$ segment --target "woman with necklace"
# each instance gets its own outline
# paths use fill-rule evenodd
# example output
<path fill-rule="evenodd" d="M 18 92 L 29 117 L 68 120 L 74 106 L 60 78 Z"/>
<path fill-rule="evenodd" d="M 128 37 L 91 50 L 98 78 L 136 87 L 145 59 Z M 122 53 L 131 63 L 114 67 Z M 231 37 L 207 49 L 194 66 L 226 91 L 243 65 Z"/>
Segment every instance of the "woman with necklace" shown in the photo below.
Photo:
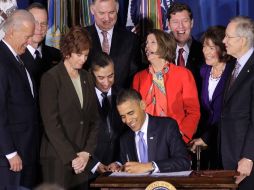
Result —
<path fill-rule="evenodd" d="M 154 29 L 147 36 L 145 49 L 147 58 L 150 64 L 148 68 L 137 73 L 134 77 L 133 84 L 133 88 L 139 92 L 146 104 L 146 112 L 151 115 L 155 116 L 170 117 L 176 120 L 179 126 L 179 129 L 183 137 L 183 139 L 187 144 L 191 139 L 196 130 L 200 115 L 198 96 L 195 82 L 191 72 L 183 67 L 177 66 L 172 63 L 175 59 L 176 42 L 172 34 L 166 33 L 160 30 Z"/>
<path fill-rule="evenodd" d="M 201 103 L 201 119 L 197 135 L 200 137 L 191 141 L 191 149 L 194 153 L 197 146 L 207 147 L 207 150 L 204 150 L 202 154 L 201 165 L 201 169 L 218 169 L 221 167 L 218 158 L 217 142 L 218 128 L 218 123 L 220 118 L 222 106 L 223 97 L 223 93 L 225 88 L 225 84 L 234 66 L 230 61 L 232 58 L 226 54 L 226 50 L 225 46 L 222 41 L 225 35 L 225 27 L 221 26 L 210 27 L 202 36 L 203 48 L 203 52 L 205 59 L 206 64 L 202 66 L 201 71 L 202 82 Z"/>

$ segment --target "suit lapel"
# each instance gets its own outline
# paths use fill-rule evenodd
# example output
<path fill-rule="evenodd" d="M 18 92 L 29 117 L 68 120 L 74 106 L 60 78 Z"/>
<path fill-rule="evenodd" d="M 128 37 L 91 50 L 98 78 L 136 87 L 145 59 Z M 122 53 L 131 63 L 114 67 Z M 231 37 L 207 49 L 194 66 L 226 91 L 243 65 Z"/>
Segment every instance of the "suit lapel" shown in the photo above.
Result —
<path fill-rule="evenodd" d="M 66 89 L 69 89 L 65 92 L 69 93 L 69 96 L 68 97 L 72 98 L 75 105 L 80 109 L 81 109 L 80 101 L 79 100 L 77 93 L 70 77 L 65 67 L 63 62 L 61 62 L 58 64 L 60 72 L 60 77 L 61 77 Z M 81 85 L 82 87 L 82 84 Z"/>
<path fill-rule="evenodd" d="M 157 139 L 156 130 L 156 124 L 152 116 L 149 115 L 148 127 L 147 134 L 147 138 L 148 154 L 148 161 L 150 161 L 155 160 L 156 152 Z"/>
<path fill-rule="evenodd" d="M 230 88 L 229 87 L 228 89 L 229 85 L 230 80 L 228 80 L 227 85 L 227 89 L 229 90 L 227 90 L 225 98 L 225 104 L 235 92 L 235 91 L 240 89 L 239 87 L 247 77 L 251 74 L 253 74 L 253 69 L 254 63 L 253 65 L 254 57 L 254 51 L 250 57 L 247 62 L 242 69 L 239 74 Z"/>
<path fill-rule="evenodd" d="M 98 33 L 97 32 L 95 25 L 92 25 L 91 30 L 91 36 L 93 40 L 93 47 L 91 47 L 95 50 L 98 50 L 102 51 L 102 49 Z"/>
<path fill-rule="evenodd" d="M 128 138 L 127 142 L 131 143 L 130 144 L 130 145 L 126 151 L 127 152 L 126 159 L 128 154 L 128 156 L 130 161 L 137 161 L 137 162 L 139 161 L 138 158 L 136 146 L 135 141 L 135 132 L 131 131 L 128 136 Z"/>
<path fill-rule="evenodd" d="M 121 42 L 121 40 L 118 32 L 116 27 L 114 27 L 112 37 L 110 51 L 110 56 L 115 57 L 117 57 L 117 55 L 119 52 L 118 53 L 119 42 Z"/>

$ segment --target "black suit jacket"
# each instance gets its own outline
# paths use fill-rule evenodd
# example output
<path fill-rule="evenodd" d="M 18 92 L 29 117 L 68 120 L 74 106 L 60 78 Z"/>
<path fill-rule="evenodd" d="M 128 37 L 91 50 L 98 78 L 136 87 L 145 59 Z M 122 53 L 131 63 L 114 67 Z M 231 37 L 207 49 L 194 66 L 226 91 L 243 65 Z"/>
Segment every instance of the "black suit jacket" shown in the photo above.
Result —
<path fill-rule="evenodd" d="M 188 170 L 190 169 L 190 159 L 189 161 L 187 150 L 183 141 L 177 125 L 176 121 L 170 118 L 155 117 L 149 115 L 148 128 L 147 136 L 148 150 L 148 162 L 154 161 L 157 165 L 161 173 L 162 172 L 168 172 Z M 122 163 L 125 163 L 127 160 L 127 154 L 130 161 L 138 161 L 137 152 L 135 142 L 135 132 L 129 129 L 120 139 L 121 159 Z"/>
<path fill-rule="evenodd" d="M 103 113 L 103 111 L 97 96 L 97 104 L 99 112 L 100 118 L 99 131 L 98 136 L 97 145 L 95 153 L 95 157 L 102 163 L 107 165 L 115 161 L 119 160 L 120 144 L 119 138 L 125 128 L 122 122 L 119 114 L 116 108 L 116 97 L 118 90 L 114 87 L 112 87 L 112 93 L 111 97 L 107 97 L 110 99 L 111 107 L 108 118 L 110 122 L 110 131 L 107 123 L 107 119 Z"/>
<path fill-rule="evenodd" d="M 41 77 L 43 74 L 45 72 L 57 64 L 61 59 L 61 54 L 59 50 L 53 47 L 52 47 L 42 44 L 42 59 L 40 63 L 36 63 L 33 57 L 28 49 L 26 49 L 25 53 L 21 55 L 21 58 L 24 62 L 26 66 L 26 67 L 32 75 L 35 80 L 38 89 L 39 87 Z"/>
<path fill-rule="evenodd" d="M 110 56 L 113 60 L 114 64 L 115 76 L 115 86 L 122 88 L 128 88 L 132 81 L 133 76 L 141 65 L 141 52 L 139 42 L 139 40 L 136 35 L 126 30 L 119 28 L 115 26 L 113 30 L 113 34 L 112 39 L 110 51 Z M 88 60 L 85 65 L 86 69 L 88 69 L 94 56 L 96 56 L 96 52 L 101 52 L 102 50 L 101 45 L 97 31 L 94 25 L 86 27 L 89 32 L 91 36 L 92 40 L 92 48 L 89 54 Z"/>
<path fill-rule="evenodd" d="M 191 43 L 189 55 L 187 59 L 186 68 L 188 68 L 192 73 L 194 77 L 196 83 L 199 96 L 200 97 L 202 85 L 202 77 L 201 79 L 200 71 L 201 67 L 204 62 L 204 58 L 202 48 L 203 48 L 202 44 L 193 38 L 192 39 L 192 43 Z"/>
<path fill-rule="evenodd" d="M 253 146 L 254 138 L 254 53 L 253 53 L 241 71 L 233 84 L 229 90 L 229 85 L 230 79 L 227 81 L 226 90 L 224 97 L 221 120 L 221 149 L 223 165 L 225 169 L 237 169 L 237 162 L 243 157 L 249 158 L 254 161 L 254 150 Z"/>
<path fill-rule="evenodd" d="M 4 42 L 0 41 L 0 166 L 9 167 L 9 163 L 5 156 L 15 151 L 19 154 L 22 160 L 23 165 L 34 165 L 38 160 L 39 147 L 38 136 L 38 118 L 37 97 L 36 90 L 33 98 L 30 87 L 25 75 L 20 64 L 16 59 Z"/>
<path fill-rule="evenodd" d="M 251 56 L 230 88 L 229 89 L 229 85 L 230 79 L 227 81 L 223 104 L 221 119 L 220 131 L 221 151 L 222 162 L 224 169 L 237 169 L 239 160 L 244 157 L 250 159 L 254 162 L 254 148 L 253 144 L 254 140 L 254 52 Z M 252 174 L 239 185 L 247 184 L 247 186 L 241 188 L 244 189 L 254 189 L 254 171 L 252 168 Z"/>

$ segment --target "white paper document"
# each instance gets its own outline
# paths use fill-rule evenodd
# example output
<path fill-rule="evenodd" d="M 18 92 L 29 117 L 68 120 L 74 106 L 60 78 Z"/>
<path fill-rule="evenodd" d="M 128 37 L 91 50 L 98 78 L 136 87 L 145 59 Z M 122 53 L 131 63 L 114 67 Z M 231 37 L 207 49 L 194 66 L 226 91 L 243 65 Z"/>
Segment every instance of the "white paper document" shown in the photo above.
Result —
<path fill-rule="evenodd" d="M 149 173 L 144 173 L 136 174 L 125 172 L 113 172 L 113 173 L 109 175 L 112 177 L 128 177 L 143 176 L 147 176 L 151 174 Z"/>
<path fill-rule="evenodd" d="M 191 174 L 192 170 L 188 171 L 184 171 L 176 172 L 160 173 L 152 173 L 151 176 L 162 177 L 162 176 L 165 177 L 177 177 L 184 176 L 182 177 L 187 176 L 189 176 Z"/>
<path fill-rule="evenodd" d="M 175 172 L 163 173 L 151 173 L 153 174 L 148 173 L 134 174 L 126 172 L 115 172 L 109 175 L 112 177 L 129 177 L 142 176 L 146 176 L 163 177 L 172 177 L 189 176 L 191 174 L 192 170 L 188 171 Z"/>

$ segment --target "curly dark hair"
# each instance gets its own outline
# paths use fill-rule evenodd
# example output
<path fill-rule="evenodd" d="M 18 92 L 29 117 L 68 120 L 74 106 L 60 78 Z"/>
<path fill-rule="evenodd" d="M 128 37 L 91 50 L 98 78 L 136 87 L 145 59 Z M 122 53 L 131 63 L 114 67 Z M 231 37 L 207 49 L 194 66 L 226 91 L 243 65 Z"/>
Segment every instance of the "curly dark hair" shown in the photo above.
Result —
<path fill-rule="evenodd" d="M 61 40 L 60 45 L 60 49 L 62 54 L 64 58 L 71 55 L 71 53 L 82 53 L 82 51 L 86 50 L 91 48 L 91 39 L 90 35 L 86 29 L 82 27 L 78 26 L 73 26 L 65 36 Z"/>

